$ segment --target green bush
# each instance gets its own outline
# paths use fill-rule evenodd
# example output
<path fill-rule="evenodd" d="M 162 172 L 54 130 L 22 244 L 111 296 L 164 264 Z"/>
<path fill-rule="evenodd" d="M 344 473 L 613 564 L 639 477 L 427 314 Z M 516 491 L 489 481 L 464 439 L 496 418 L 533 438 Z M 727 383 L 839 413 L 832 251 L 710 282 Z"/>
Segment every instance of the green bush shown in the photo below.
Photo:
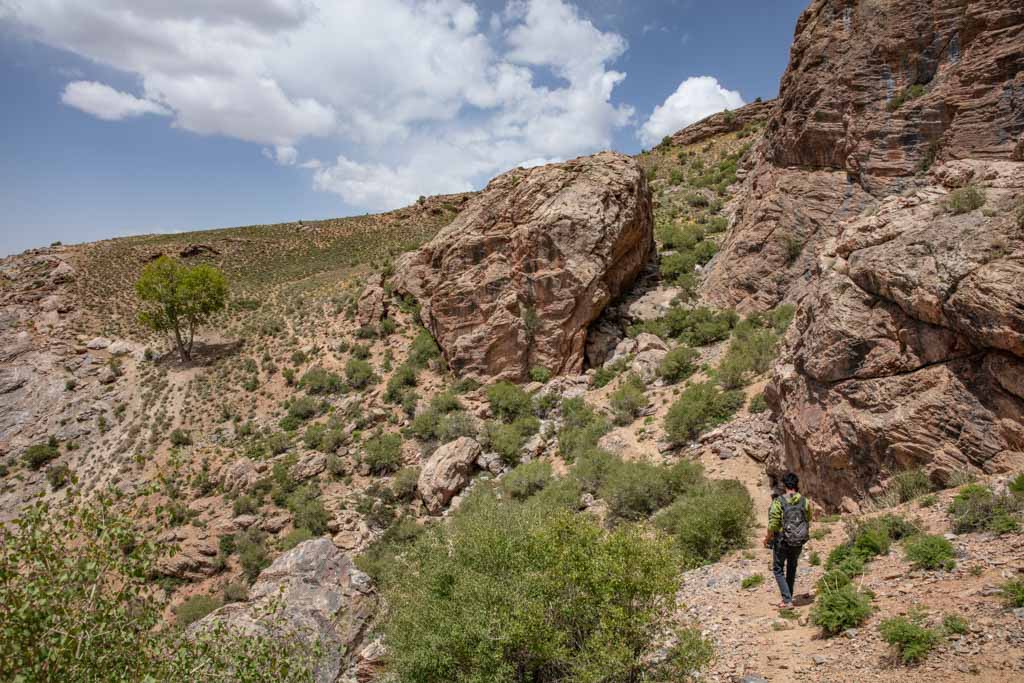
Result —
<path fill-rule="evenodd" d="M 892 479 L 890 486 L 895 492 L 900 503 L 905 503 L 930 492 L 933 488 L 932 484 L 927 475 L 922 469 L 914 469 L 901 472 L 895 475 Z"/>
<path fill-rule="evenodd" d="M 256 513 L 258 509 L 257 502 L 250 496 L 243 494 L 235 499 L 233 503 L 233 515 L 237 517 L 243 515 L 251 515 Z"/>
<path fill-rule="evenodd" d="M 501 481 L 501 491 L 515 500 L 524 500 L 544 489 L 552 480 L 552 470 L 550 464 L 539 460 L 519 465 L 505 475 Z"/>
<path fill-rule="evenodd" d="M 286 506 L 293 516 L 292 522 L 294 527 L 306 529 L 314 536 L 320 536 L 326 533 L 329 516 L 322 503 L 319 489 L 313 485 L 307 485 L 296 489 L 289 495 L 286 501 Z"/>
<path fill-rule="evenodd" d="M 433 397 L 427 408 L 416 415 L 411 424 L 409 430 L 415 437 L 423 441 L 436 440 L 441 443 L 446 443 L 461 436 L 473 436 L 476 432 L 476 426 L 473 418 L 463 411 L 461 404 L 452 392 L 444 392 Z"/>
<path fill-rule="evenodd" d="M 1013 494 L 1019 496 L 1024 496 L 1024 473 L 1018 475 L 1007 483 L 1008 491 Z"/>
<path fill-rule="evenodd" d="M 297 527 L 288 532 L 281 540 L 281 550 L 287 551 L 292 549 L 304 542 L 316 537 L 309 529 L 302 527 Z"/>
<path fill-rule="evenodd" d="M 265 535 L 257 530 L 249 529 L 236 536 L 236 548 L 244 574 L 250 583 L 254 582 L 262 570 L 270 565 L 270 559 L 265 546 Z"/>
<path fill-rule="evenodd" d="M 64 463 L 57 463 L 47 468 L 46 475 L 47 480 L 51 487 L 51 490 L 56 491 L 63 488 L 72 481 L 73 477 L 72 471 L 68 465 Z"/>
<path fill-rule="evenodd" d="M 580 452 L 574 463 L 572 470 L 572 477 L 579 483 L 582 490 L 591 493 L 596 493 L 609 476 L 612 470 L 620 460 L 617 456 L 599 448 L 592 447 Z"/>
<path fill-rule="evenodd" d="M 935 646 L 939 640 L 939 634 L 933 630 L 923 626 L 915 621 L 904 617 L 898 617 L 885 620 L 879 625 L 879 631 L 886 642 L 895 647 L 901 660 L 905 664 L 912 664 L 921 661 Z"/>
<path fill-rule="evenodd" d="M 376 381 L 372 366 L 366 361 L 353 358 L 346 363 L 345 370 L 346 379 L 350 387 L 357 389 L 362 389 L 372 384 Z"/>
<path fill-rule="evenodd" d="M 688 386 L 681 394 L 679 398 L 670 408 L 665 418 L 664 426 L 668 438 L 675 443 L 684 443 L 695 438 L 702 432 L 728 421 L 743 404 L 744 398 L 740 391 L 722 391 L 711 382 L 704 382 Z"/>
<path fill-rule="evenodd" d="M 219 608 L 223 603 L 221 599 L 217 597 L 208 595 L 196 595 L 186 599 L 186 600 L 172 609 L 175 615 L 175 621 L 178 626 L 185 627 L 197 621 L 213 611 Z"/>
<path fill-rule="evenodd" d="M 610 431 L 611 426 L 605 418 L 590 407 L 582 398 L 565 399 L 560 407 L 563 418 L 563 424 L 558 433 L 559 452 L 565 461 L 571 463 L 582 453 L 596 447 L 597 443 L 603 435 Z"/>
<path fill-rule="evenodd" d="M 551 371 L 543 367 L 532 367 L 529 374 L 531 381 L 543 383 L 547 383 L 551 378 Z"/>
<path fill-rule="evenodd" d="M 402 457 L 401 452 L 402 440 L 400 435 L 388 433 L 388 434 L 379 433 L 366 441 L 363 448 L 364 452 L 362 460 L 369 468 L 371 473 L 377 475 L 383 475 L 397 471 L 401 467 Z"/>
<path fill-rule="evenodd" d="M 728 552 L 743 547 L 747 544 L 753 519 L 753 502 L 747 490 L 740 482 L 732 480 L 712 480 L 689 491 L 655 517 L 655 524 L 671 536 L 682 554 L 684 563 L 690 567 L 716 562 Z"/>
<path fill-rule="evenodd" d="M 344 389 L 344 384 L 340 376 L 330 372 L 321 367 L 314 367 L 304 373 L 298 384 L 300 388 L 304 389 L 307 393 L 316 395 L 323 394 L 335 394 L 340 392 Z"/>
<path fill-rule="evenodd" d="M 409 361 L 410 365 L 416 368 L 422 368 L 426 366 L 429 361 L 440 356 L 440 350 L 437 344 L 427 329 L 421 329 L 415 338 L 410 348 Z"/>
<path fill-rule="evenodd" d="M 654 664 L 651 656 L 656 651 L 677 586 L 677 568 L 669 545 L 659 538 L 647 538 L 630 526 L 606 533 L 592 519 L 538 504 L 503 503 L 483 492 L 467 500 L 447 524 L 435 525 L 389 568 L 382 588 L 389 608 L 383 633 L 392 650 L 387 666 L 399 680 L 442 681 L 530 681 L 544 683 L 565 680 L 640 680 L 643 675 L 660 680 L 687 680 L 694 672 L 693 652 L 671 649 L 663 663 Z M 692 645 L 693 633 L 680 641 Z M 706 645 L 693 651 L 707 652 Z"/>
<path fill-rule="evenodd" d="M 420 469 L 416 467 L 407 467 L 398 471 L 391 485 L 391 489 L 395 499 L 406 502 L 413 500 L 417 490 Z"/>
<path fill-rule="evenodd" d="M 1024 607 L 1024 579 L 1017 578 L 1003 583 L 1000 587 L 1000 593 L 1006 606 L 1013 609 Z"/>
<path fill-rule="evenodd" d="M 986 194 L 983 188 L 976 185 L 970 185 L 952 191 L 947 198 L 945 204 L 947 211 L 955 215 L 963 214 L 980 208 L 986 203 Z"/>
<path fill-rule="evenodd" d="M 659 374 L 666 382 L 676 383 L 690 377 L 697 369 L 695 362 L 699 357 L 699 352 L 685 345 L 679 345 L 668 352 L 659 366 Z"/>
<path fill-rule="evenodd" d="M 631 361 L 631 357 L 624 357 L 597 369 L 592 378 L 592 383 L 595 388 L 602 388 L 606 386 L 620 374 L 624 371 Z"/>
<path fill-rule="evenodd" d="M 632 423 L 640 413 L 648 404 L 644 391 L 646 387 L 642 379 L 635 374 L 631 374 L 626 379 L 610 396 L 610 404 L 614 417 L 615 424 L 622 426 Z"/>
<path fill-rule="evenodd" d="M 631 333 L 650 332 L 664 338 L 670 337 L 681 341 L 691 347 L 703 346 L 726 339 L 739 319 L 734 311 L 717 311 L 704 307 L 691 309 L 676 305 L 671 307 L 667 313 L 661 318 L 636 325 L 630 328 Z"/>
<path fill-rule="evenodd" d="M 953 635 L 961 635 L 966 634 L 969 630 L 969 625 L 966 619 L 959 615 L 953 614 L 946 614 L 943 619 L 943 629 L 946 634 Z"/>
<path fill-rule="evenodd" d="M 486 395 L 489 402 L 492 414 L 497 418 L 509 424 L 518 419 L 532 414 L 532 402 L 530 396 L 519 387 L 508 382 L 499 382 L 487 388 Z"/>
<path fill-rule="evenodd" d="M 231 582 L 224 587 L 223 594 L 223 602 L 228 603 L 243 602 L 249 600 L 249 593 L 248 588 L 244 583 L 236 582 Z"/>
<path fill-rule="evenodd" d="M 694 488 L 703 481 L 702 469 L 698 464 L 682 460 L 671 468 L 640 461 L 626 461 L 616 458 L 605 473 L 597 494 L 608 503 L 610 513 L 616 518 L 634 520 L 643 519 L 670 503 L 679 495 Z"/>
<path fill-rule="evenodd" d="M 914 84 L 897 93 L 888 101 L 886 107 L 889 112 L 894 112 L 903 106 L 907 102 L 918 98 L 924 95 L 926 91 L 924 86 L 919 84 Z"/>
<path fill-rule="evenodd" d="M 955 552 L 951 543 L 942 536 L 936 535 L 919 535 L 906 540 L 904 548 L 907 560 L 911 562 L 914 567 L 927 570 L 943 569 L 950 570 L 955 566 Z"/>
<path fill-rule="evenodd" d="M 291 442 L 290 437 L 285 433 L 281 432 L 277 432 L 266 437 L 265 444 L 268 450 L 272 456 L 280 455 L 288 450 L 291 446 Z"/>
<path fill-rule="evenodd" d="M 393 569 L 396 563 L 396 558 L 410 547 L 424 533 L 424 527 L 418 525 L 414 519 L 409 517 L 401 517 L 390 525 L 380 537 L 373 541 L 365 551 L 355 558 L 355 563 L 358 568 L 369 575 L 379 584 L 384 580 L 388 571 Z"/>
<path fill-rule="evenodd" d="M 510 424 L 495 421 L 487 422 L 486 436 L 491 449 L 498 453 L 508 463 L 515 464 L 519 462 L 520 452 L 527 439 L 538 431 L 540 425 L 539 420 L 531 414 L 517 419 Z"/>
<path fill-rule="evenodd" d="M 870 615 L 872 611 L 869 597 L 855 588 L 852 584 L 847 583 L 818 594 L 816 602 L 811 612 L 811 619 L 814 624 L 820 627 L 826 634 L 833 635 L 862 624 Z"/>
<path fill-rule="evenodd" d="M 987 530 L 1002 534 L 1016 529 L 1016 516 L 1024 505 L 1024 500 L 1014 494 L 997 495 L 989 488 L 980 484 L 969 484 L 961 488 L 950 504 L 949 511 L 952 517 L 952 524 L 954 533 L 965 533 L 974 531 Z"/>
<path fill-rule="evenodd" d="M 304 421 L 313 418 L 318 414 L 319 410 L 317 402 L 310 397 L 305 396 L 294 399 L 289 405 L 286 416 L 296 421 Z"/>
<path fill-rule="evenodd" d="M 172 445 L 178 447 L 190 445 L 192 444 L 192 439 L 191 435 L 188 431 L 180 429 L 176 429 L 171 432 L 169 439 Z"/>
<path fill-rule="evenodd" d="M 386 402 L 393 403 L 399 403 L 407 390 L 417 385 L 417 372 L 415 368 L 407 364 L 397 367 L 386 384 L 386 389 L 383 397 Z"/>
<path fill-rule="evenodd" d="M 758 414 L 767 411 L 769 407 L 763 392 L 752 397 L 749 402 L 748 409 L 752 414 Z"/>

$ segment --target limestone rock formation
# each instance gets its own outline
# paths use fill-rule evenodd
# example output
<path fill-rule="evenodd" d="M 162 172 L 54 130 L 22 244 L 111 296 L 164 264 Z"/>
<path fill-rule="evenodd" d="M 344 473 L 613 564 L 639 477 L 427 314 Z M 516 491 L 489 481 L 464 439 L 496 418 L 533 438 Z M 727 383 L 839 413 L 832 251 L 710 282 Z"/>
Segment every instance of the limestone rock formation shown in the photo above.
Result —
<path fill-rule="evenodd" d="M 369 579 L 352 565 L 351 560 L 327 539 L 321 538 L 304 542 L 276 559 L 271 566 L 264 570 L 251 588 L 249 602 L 226 604 L 189 628 L 193 632 L 211 629 L 219 623 L 236 632 L 248 634 L 293 636 L 306 643 L 320 642 L 320 656 L 314 671 L 316 683 L 334 683 L 350 663 L 363 640 L 376 608 L 376 597 Z"/>
<path fill-rule="evenodd" d="M 776 104 L 776 99 L 762 102 L 757 101 L 735 110 L 717 113 L 679 131 L 670 137 L 672 144 L 677 146 L 694 144 L 702 141 L 710 137 L 740 130 L 753 123 L 759 123 L 765 120 L 773 110 Z"/>
<path fill-rule="evenodd" d="M 469 483 L 472 469 L 482 453 L 481 445 L 469 437 L 461 437 L 438 448 L 423 466 L 418 481 L 417 488 L 427 510 L 432 514 L 439 514 L 450 501 L 457 494 Z"/>
<path fill-rule="evenodd" d="M 421 317 L 437 340 L 450 367 L 459 375 L 524 380 L 532 367 L 544 367 L 556 374 L 572 374 L 582 370 L 588 327 L 609 303 L 621 295 L 632 283 L 650 257 L 653 247 L 653 226 L 650 194 L 645 177 L 635 159 L 608 152 L 563 163 L 528 169 L 516 169 L 493 179 L 486 189 L 470 201 L 459 217 L 424 247 L 399 259 L 394 280 L 397 290 L 414 295 L 422 306 Z"/>
<path fill-rule="evenodd" d="M 357 303 L 357 313 L 356 320 L 361 326 L 374 325 L 380 322 L 386 313 L 386 302 L 382 276 L 374 273 L 369 279 Z"/>

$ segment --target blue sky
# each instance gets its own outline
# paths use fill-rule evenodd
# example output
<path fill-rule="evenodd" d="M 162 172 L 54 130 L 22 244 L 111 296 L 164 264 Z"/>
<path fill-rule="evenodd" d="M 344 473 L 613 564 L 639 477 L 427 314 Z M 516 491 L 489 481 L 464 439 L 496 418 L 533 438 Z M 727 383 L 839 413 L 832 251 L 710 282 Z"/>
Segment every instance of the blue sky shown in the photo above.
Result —
<path fill-rule="evenodd" d="M 478 0 L 219 0 L 178 0 L 50 0 L 13 4 L 0 0 L 0 117 L 0 254 L 58 241 L 80 242 L 122 235 L 352 215 L 401 205 L 418 195 L 475 188 L 506 168 L 568 158 L 608 147 L 632 153 L 693 120 L 720 109 L 776 95 L 797 18 L 807 0 L 726 0 L 716 3 L 693 0 Z"/>

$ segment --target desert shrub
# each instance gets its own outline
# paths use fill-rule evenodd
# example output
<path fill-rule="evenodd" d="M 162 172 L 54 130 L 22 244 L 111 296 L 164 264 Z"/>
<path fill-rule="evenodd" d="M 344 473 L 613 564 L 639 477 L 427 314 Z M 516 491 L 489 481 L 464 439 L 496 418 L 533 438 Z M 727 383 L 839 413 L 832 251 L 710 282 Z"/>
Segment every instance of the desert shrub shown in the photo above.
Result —
<path fill-rule="evenodd" d="M 1019 496 L 1024 496 L 1024 473 L 1018 475 L 1008 482 L 1007 487 L 1008 491 L 1013 494 Z"/>
<path fill-rule="evenodd" d="M 959 615 L 953 614 L 946 614 L 942 622 L 943 630 L 946 634 L 955 635 L 962 635 L 967 633 L 969 629 L 969 624 L 966 619 Z"/>
<path fill-rule="evenodd" d="M 287 551 L 292 549 L 304 542 L 316 537 L 309 529 L 302 527 L 297 527 L 288 532 L 281 540 L 280 546 L 283 551 Z"/>
<path fill-rule="evenodd" d="M 612 470 L 621 459 L 605 450 L 592 447 L 580 452 L 574 463 L 572 470 L 572 476 L 580 485 L 582 490 L 591 493 L 596 493 L 606 480 Z"/>
<path fill-rule="evenodd" d="M 762 392 L 752 397 L 749 402 L 748 409 L 751 413 L 756 414 L 764 412 L 769 409 L 764 393 Z"/>
<path fill-rule="evenodd" d="M 669 351 L 663 359 L 659 367 L 659 374 L 666 382 L 675 383 L 690 377 L 697 369 L 695 362 L 700 355 L 696 350 L 684 345 L 679 345 Z"/>
<path fill-rule="evenodd" d="M 372 366 L 367 361 L 353 358 L 346 363 L 345 370 L 346 379 L 349 385 L 356 389 L 362 389 L 374 383 L 375 378 Z"/>
<path fill-rule="evenodd" d="M 879 629 L 883 639 L 895 648 L 901 661 L 905 664 L 911 664 L 919 662 L 935 647 L 939 640 L 939 634 L 933 630 L 921 625 L 918 621 L 904 617 L 895 617 L 881 622 Z"/>
<path fill-rule="evenodd" d="M 683 443 L 695 438 L 702 432 L 725 422 L 742 406 L 744 399 L 742 393 L 735 391 L 722 391 L 710 381 L 691 385 L 684 389 L 679 398 L 670 408 L 666 416 L 664 425 L 667 436 L 675 443 Z"/>
<path fill-rule="evenodd" d="M 599 368 L 597 368 L 592 378 L 592 383 L 595 388 L 602 388 L 606 386 L 620 374 L 624 371 L 631 361 L 630 357 L 624 357 L 607 364 Z"/>
<path fill-rule="evenodd" d="M 244 583 L 236 582 L 231 582 L 224 587 L 223 594 L 223 602 L 228 603 L 243 602 L 249 599 L 249 594 L 248 588 Z"/>
<path fill-rule="evenodd" d="M 835 548 L 830 552 L 826 562 L 826 571 L 837 571 L 841 572 L 846 576 L 851 578 L 860 575 L 864 570 L 866 560 L 865 556 L 856 550 L 852 543 L 845 543 Z"/>
<path fill-rule="evenodd" d="M 371 474 L 382 475 L 397 471 L 401 465 L 401 450 L 402 440 L 400 435 L 379 433 L 366 441 L 363 448 L 364 451 L 362 461 L 369 467 Z"/>
<path fill-rule="evenodd" d="M 671 536 L 682 555 L 684 564 L 691 566 L 697 566 L 717 561 L 728 552 L 745 546 L 748 540 L 753 519 L 753 502 L 747 490 L 740 482 L 732 480 L 713 480 L 692 488 L 655 517 L 655 525 Z"/>
<path fill-rule="evenodd" d="M 221 599 L 215 596 L 205 595 L 196 595 L 186 599 L 185 601 L 173 608 L 176 624 L 181 627 L 185 627 L 197 621 L 221 606 L 223 603 Z"/>
<path fill-rule="evenodd" d="M 236 548 L 243 571 L 248 581 L 252 583 L 263 569 L 270 565 L 270 559 L 265 544 L 265 535 L 257 530 L 249 529 L 236 536 Z"/>
<path fill-rule="evenodd" d="M 764 576 L 758 573 L 743 578 L 741 582 L 741 588 L 745 590 L 758 587 L 764 583 Z"/>
<path fill-rule="evenodd" d="M 928 493 L 933 489 L 932 484 L 927 475 L 922 469 L 914 469 L 901 472 L 895 475 L 892 479 L 890 485 L 900 503 L 904 503 Z"/>
<path fill-rule="evenodd" d="M 52 490 L 56 491 L 66 486 L 72 479 L 72 472 L 69 466 L 64 463 L 57 463 L 47 468 L 46 475 L 47 480 L 50 485 Z"/>
<path fill-rule="evenodd" d="M 535 382 L 546 383 L 551 379 L 551 371 L 546 368 L 537 366 L 539 367 L 533 367 L 529 372 L 530 379 Z"/>
<path fill-rule="evenodd" d="M 1000 587 L 1000 594 L 1006 606 L 1010 608 L 1015 609 L 1024 607 L 1024 579 L 1013 579 L 1004 583 Z"/>
<path fill-rule="evenodd" d="M 323 394 L 333 394 L 341 392 L 344 387 L 341 377 L 328 371 L 321 367 L 314 367 L 305 372 L 297 385 L 308 393 L 316 395 Z"/>
<path fill-rule="evenodd" d="M 984 530 L 998 532 L 1014 531 L 1016 525 L 1015 516 L 1024 504 L 1019 497 L 1012 494 L 997 495 L 988 487 L 978 484 L 969 484 L 962 487 L 950 504 L 949 511 L 952 517 L 953 532 L 960 533 Z"/>
<path fill-rule="evenodd" d="M 356 343 L 351 346 L 350 351 L 352 357 L 361 360 L 368 360 L 371 355 L 371 350 L 369 345 Z"/>
<path fill-rule="evenodd" d="M 415 496 L 417 489 L 420 472 L 419 468 L 413 467 L 407 467 L 398 471 L 394 478 L 391 485 L 391 489 L 395 499 L 402 501 L 411 501 Z"/>
<path fill-rule="evenodd" d="M 911 562 L 914 567 L 927 570 L 942 569 L 951 570 L 955 565 L 955 552 L 951 543 L 942 536 L 936 535 L 926 535 L 922 534 L 911 538 L 906 541 L 904 547 L 907 560 Z"/>
<path fill-rule="evenodd" d="M 519 387 L 508 382 L 500 382 L 487 387 L 486 394 L 493 415 L 500 420 L 509 423 L 532 413 L 532 402 L 530 396 Z"/>
<path fill-rule="evenodd" d="M 665 338 L 675 338 L 692 347 L 702 346 L 726 339 L 738 320 L 738 316 L 732 311 L 717 311 L 704 307 L 689 309 L 674 304 L 663 317 L 635 325 L 630 328 L 630 333 L 649 332 Z"/>
<path fill-rule="evenodd" d="M 390 318 L 386 318 L 381 321 L 378 329 L 381 337 L 387 337 L 394 333 L 397 329 L 397 324 Z"/>
<path fill-rule="evenodd" d="M 986 194 L 983 188 L 976 185 L 970 185 L 955 190 L 950 193 L 945 202 L 945 206 L 948 211 L 955 215 L 964 214 L 982 207 L 986 201 Z"/>
<path fill-rule="evenodd" d="M 664 251 L 684 251 L 692 249 L 705 238 L 705 231 L 702 226 L 692 223 L 688 223 L 680 226 L 673 223 L 660 223 L 656 228 L 656 237 L 662 244 Z"/>
<path fill-rule="evenodd" d="M 862 624 L 870 615 L 872 610 L 869 596 L 859 591 L 851 583 L 846 583 L 835 588 L 818 594 L 816 602 L 811 612 L 811 619 L 814 624 L 820 627 L 826 634 L 833 635 Z"/>
<path fill-rule="evenodd" d="M 240 495 L 234 500 L 232 509 L 234 516 L 249 515 L 254 514 L 258 511 L 258 506 L 255 500 L 251 496 L 244 494 Z"/>
<path fill-rule="evenodd" d="M 918 84 L 914 84 L 894 94 L 892 98 L 887 102 L 886 107 L 887 111 L 894 112 L 903 106 L 907 102 L 918 98 L 924 95 L 926 91 L 923 85 Z"/>
<path fill-rule="evenodd" d="M 406 550 L 424 533 L 424 527 L 417 524 L 413 518 L 407 517 L 400 517 L 389 526 L 380 537 L 373 541 L 365 551 L 355 558 L 355 563 L 358 568 L 372 577 L 379 584 L 385 577 L 387 571 L 394 567 L 397 556 Z"/>
<path fill-rule="evenodd" d="M 531 414 L 517 419 L 511 423 L 506 423 L 495 421 L 488 422 L 486 426 L 486 437 L 491 449 L 500 454 L 505 461 L 514 464 L 519 462 L 520 452 L 527 439 L 539 430 L 539 420 Z"/>
<path fill-rule="evenodd" d="M 390 403 L 399 403 L 407 390 L 417 385 L 417 373 L 415 368 L 407 364 L 397 367 L 387 383 L 384 395 L 384 400 Z"/>
<path fill-rule="evenodd" d="M 535 460 L 518 466 L 506 474 L 501 481 L 501 489 L 503 493 L 517 500 L 524 500 L 545 488 L 552 478 L 552 470 L 550 464 L 539 460 Z"/>
<path fill-rule="evenodd" d="M 607 533 L 589 518 L 540 505 L 503 503 L 484 493 L 467 500 L 449 523 L 433 526 L 388 572 L 383 588 L 390 610 L 383 630 L 393 652 L 388 665 L 400 680 L 476 681 L 637 680 L 645 674 L 664 680 L 684 680 L 694 672 L 685 669 L 692 653 L 670 651 L 664 663 L 655 665 L 650 658 L 660 641 L 656 636 L 665 625 L 665 607 L 673 602 L 678 572 L 668 543 L 658 538 L 647 538 L 629 526 Z"/>
<path fill-rule="evenodd" d="M 340 457 L 335 453 L 331 451 L 326 458 L 326 470 L 331 477 L 337 479 L 344 477 L 348 472 L 348 468 L 344 459 Z"/>
<path fill-rule="evenodd" d="M 597 492 L 599 496 L 607 502 L 610 512 L 614 517 L 633 520 L 645 518 L 670 503 L 679 495 L 694 488 L 703 481 L 702 469 L 698 464 L 683 460 L 670 468 L 645 462 L 624 461 L 616 457 L 605 472 Z"/>
<path fill-rule="evenodd" d="M 286 501 L 286 506 L 292 514 L 292 522 L 294 527 L 308 530 L 312 536 L 319 536 L 326 533 L 329 516 L 321 501 L 319 489 L 313 485 L 307 485 L 296 489 L 289 495 Z"/>
<path fill-rule="evenodd" d="M 449 392 L 444 392 L 433 397 L 427 408 L 416 415 L 411 424 L 409 430 L 416 438 L 425 441 L 435 439 L 441 443 L 445 443 L 461 436 L 470 436 L 475 434 L 476 427 L 472 418 L 462 410 L 462 406 L 455 395 Z"/>
<path fill-rule="evenodd" d="M 287 412 L 287 417 L 297 421 L 303 421 L 308 420 L 316 416 L 318 412 L 318 405 L 316 401 L 309 397 L 303 396 L 295 399 L 289 404 Z"/>
<path fill-rule="evenodd" d="M 437 344 L 427 329 L 421 329 L 415 338 L 411 346 L 409 356 L 409 364 L 417 368 L 425 367 L 429 361 L 440 356 L 440 350 Z"/>
<path fill-rule="evenodd" d="M 169 439 L 171 444 L 178 447 L 190 445 L 192 444 L 192 438 L 190 432 L 180 429 L 175 429 L 170 434 Z"/>
<path fill-rule="evenodd" d="M 627 425 L 634 421 L 641 411 L 647 406 L 648 402 L 644 393 L 645 385 L 642 379 L 635 374 L 631 374 L 626 379 L 610 396 L 610 404 L 614 417 L 614 423 L 621 426 Z"/>
<path fill-rule="evenodd" d="M 291 446 L 291 441 L 289 435 L 283 432 L 276 432 L 266 437 L 265 442 L 267 449 L 272 456 L 280 455 L 288 450 Z"/>
<path fill-rule="evenodd" d="M 581 398 L 563 400 L 561 408 L 563 419 L 563 424 L 558 433 L 559 452 L 566 461 L 572 463 L 580 453 L 596 447 L 597 443 L 603 435 L 609 431 L 611 427 L 606 418 L 595 411 Z"/>

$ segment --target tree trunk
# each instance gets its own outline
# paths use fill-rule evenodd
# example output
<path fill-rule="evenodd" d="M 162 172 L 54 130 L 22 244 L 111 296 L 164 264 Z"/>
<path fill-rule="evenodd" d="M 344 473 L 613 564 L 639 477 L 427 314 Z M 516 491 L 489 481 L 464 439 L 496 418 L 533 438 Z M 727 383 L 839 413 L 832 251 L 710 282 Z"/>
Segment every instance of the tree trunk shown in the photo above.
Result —
<path fill-rule="evenodd" d="M 184 344 L 179 327 L 175 325 L 174 330 L 174 335 L 177 348 L 182 362 L 189 362 L 191 359 L 191 349 Z"/>

